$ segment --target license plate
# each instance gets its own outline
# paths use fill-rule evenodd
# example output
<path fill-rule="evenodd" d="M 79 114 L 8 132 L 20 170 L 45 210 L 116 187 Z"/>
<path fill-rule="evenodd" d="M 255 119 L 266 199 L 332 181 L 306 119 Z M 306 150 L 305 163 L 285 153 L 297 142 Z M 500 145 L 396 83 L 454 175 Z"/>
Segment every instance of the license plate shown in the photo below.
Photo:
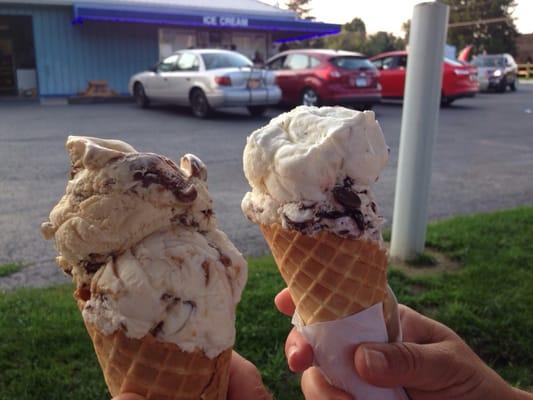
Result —
<path fill-rule="evenodd" d="M 255 89 L 259 87 L 260 85 L 260 80 L 258 79 L 250 79 L 249 81 L 248 79 L 247 87 L 250 89 Z"/>
<path fill-rule="evenodd" d="M 355 82 L 355 86 L 358 87 L 364 87 L 368 86 L 368 83 L 367 78 L 356 78 Z"/>

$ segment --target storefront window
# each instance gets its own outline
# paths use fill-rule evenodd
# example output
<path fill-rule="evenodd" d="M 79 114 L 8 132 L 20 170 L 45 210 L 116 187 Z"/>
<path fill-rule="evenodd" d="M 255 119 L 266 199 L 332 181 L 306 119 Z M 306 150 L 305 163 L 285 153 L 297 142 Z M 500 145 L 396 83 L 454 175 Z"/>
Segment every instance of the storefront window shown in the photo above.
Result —
<path fill-rule="evenodd" d="M 257 33 L 233 33 L 233 43 L 236 47 L 236 51 L 240 52 L 257 63 L 263 63 L 267 55 L 266 35 Z"/>
<path fill-rule="evenodd" d="M 159 30 L 159 42 L 160 58 L 164 58 L 179 50 L 188 49 L 197 47 L 196 38 L 196 32 L 166 28 L 164 28 Z"/>

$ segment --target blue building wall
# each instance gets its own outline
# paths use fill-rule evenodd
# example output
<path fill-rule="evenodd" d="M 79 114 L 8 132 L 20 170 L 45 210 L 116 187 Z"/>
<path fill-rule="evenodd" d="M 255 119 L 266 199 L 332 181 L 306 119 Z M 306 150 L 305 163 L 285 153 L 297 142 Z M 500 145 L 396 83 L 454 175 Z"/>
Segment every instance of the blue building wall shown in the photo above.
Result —
<path fill-rule="evenodd" d="M 157 27 L 148 25 L 99 22 L 86 22 L 80 25 L 72 25 L 72 7 L 5 5 L 0 4 L 0 15 L 28 15 L 33 17 L 34 42 L 36 57 L 39 92 L 40 96 L 56 96 L 73 95 L 85 89 L 89 80 L 106 80 L 111 88 L 120 93 L 127 93 L 127 85 L 130 76 L 154 64 L 158 59 L 158 38 Z"/>

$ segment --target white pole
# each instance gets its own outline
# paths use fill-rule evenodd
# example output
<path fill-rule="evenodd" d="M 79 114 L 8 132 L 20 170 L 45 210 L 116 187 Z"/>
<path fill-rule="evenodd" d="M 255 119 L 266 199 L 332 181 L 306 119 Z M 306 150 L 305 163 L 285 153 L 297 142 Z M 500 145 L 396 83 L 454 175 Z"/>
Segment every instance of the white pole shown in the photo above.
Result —
<path fill-rule="evenodd" d="M 438 126 L 438 117 L 440 104 L 444 50 L 446 39 L 449 7 L 437 1 L 421 3 L 415 6 L 412 18 L 410 36 L 400 140 L 398 170 L 397 174 L 390 255 L 405 260 L 413 257 L 424 250 L 427 220 L 427 210 L 431 175 L 434 140 Z"/>

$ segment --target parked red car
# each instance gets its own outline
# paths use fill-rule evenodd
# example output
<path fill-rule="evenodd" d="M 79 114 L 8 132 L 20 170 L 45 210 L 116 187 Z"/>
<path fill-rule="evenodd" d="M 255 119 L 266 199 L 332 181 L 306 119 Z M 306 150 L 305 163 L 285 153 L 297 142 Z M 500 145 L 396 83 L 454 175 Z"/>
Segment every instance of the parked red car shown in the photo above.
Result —
<path fill-rule="evenodd" d="M 329 104 L 349 104 L 368 109 L 381 100 L 381 90 L 378 80 L 378 71 L 366 56 L 358 53 L 320 49 L 304 50 L 300 49 L 282 52 L 267 61 L 266 67 L 274 71 L 276 78 L 276 82 L 282 90 L 282 103 L 299 104 L 314 106 Z"/>
<path fill-rule="evenodd" d="M 474 97 L 479 90 L 479 84 L 477 78 L 477 69 L 475 66 L 445 58 L 443 64 L 443 76 L 441 104 L 448 105 L 459 98 L 468 97 Z M 407 61 L 407 51 L 395 51 L 380 54 L 370 59 L 379 71 L 379 81 L 382 87 L 382 97 L 396 99 L 403 98 L 404 91 Z"/>

